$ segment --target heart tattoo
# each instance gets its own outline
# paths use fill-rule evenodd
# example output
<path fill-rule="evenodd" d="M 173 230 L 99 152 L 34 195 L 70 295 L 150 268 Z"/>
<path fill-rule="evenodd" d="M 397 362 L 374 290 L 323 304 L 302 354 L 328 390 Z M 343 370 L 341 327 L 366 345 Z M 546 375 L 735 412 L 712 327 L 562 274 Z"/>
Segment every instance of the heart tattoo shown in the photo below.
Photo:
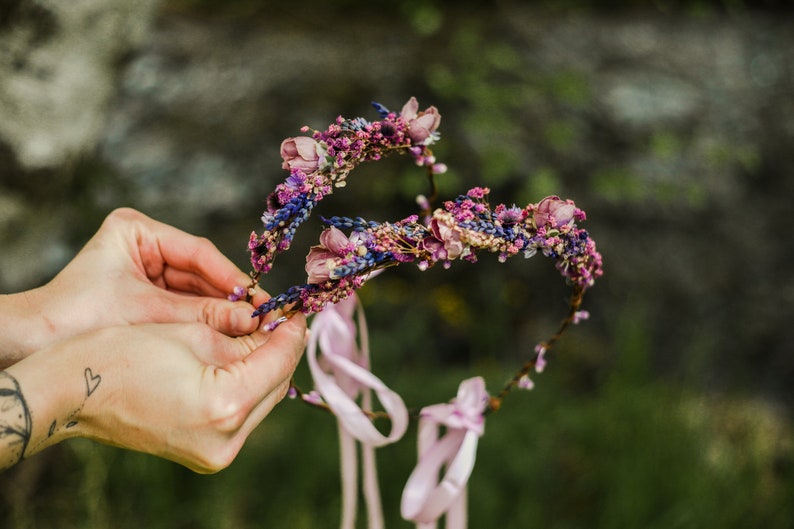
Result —
<path fill-rule="evenodd" d="M 87 397 L 92 395 L 99 385 L 101 381 L 101 375 L 94 375 L 90 367 L 85 368 L 85 377 L 87 388 Z"/>

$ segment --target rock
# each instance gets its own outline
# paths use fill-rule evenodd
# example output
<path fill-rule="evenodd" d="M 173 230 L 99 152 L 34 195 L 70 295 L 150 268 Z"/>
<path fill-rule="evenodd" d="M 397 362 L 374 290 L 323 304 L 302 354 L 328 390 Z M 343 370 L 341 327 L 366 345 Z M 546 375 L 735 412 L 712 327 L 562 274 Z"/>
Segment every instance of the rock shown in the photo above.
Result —
<path fill-rule="evenodd" d="M 0 119 L 0 141 L 9 146 L 19 167 L 25 171 L 57 168 L 94 148 L 103 132 L 108 104 L 116 92 L 118 67 L 121 58 L 143 39 L 152 23 L 158 0 L 75 0 L 67 2 L 18 0 L 0 25 Z"/>

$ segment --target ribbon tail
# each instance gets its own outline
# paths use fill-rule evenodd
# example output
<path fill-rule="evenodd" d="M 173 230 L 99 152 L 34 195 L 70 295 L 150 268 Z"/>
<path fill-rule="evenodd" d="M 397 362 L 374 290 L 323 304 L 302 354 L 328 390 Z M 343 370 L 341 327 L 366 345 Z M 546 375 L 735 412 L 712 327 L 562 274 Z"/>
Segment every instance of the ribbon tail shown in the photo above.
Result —
<path fill-rule="evenodd" d="M 421 460 L 432 447 L 437 440 L 439 435 L 439 428 L 436 422 L 420 420 L 417 439 L 417 457 Z M 437 523 L 435 520 L 431 522 L 416 522 L 416 529 L 437 529 Z"/>
<path fill-rule="evenodd" d="M 454 504 L 465 488 L 475 462 L 478 435 L 475 431 L 449 430 L 440 439 L 421 455 L 418 463 L 405 485 L 401 505 L 401 513 L 405 519 L 425 523 L 435 523 Z M 446 466 L 443 477 L 440 482 L 437 481 L 439 472 L 442 466 Z M 422 427 L 420 422 L 420 435 Z"/>
<path fill-rule="evenodd" d="M 362 447 L 363 471 L 363 489 L 368 513 L 369 529 L 384 529 L 384 523 L 380 493 L 379 488 L 376 462 L 375 457 L 375 447 L 364 444 Z"/>
<path fill-rule="evenodd" d="M 381 500 L 378 481 L 377 464 L 375 454 L 375 447 L 370 444 L 362 444 L 363 486 L 363 491 L 367 507 L 368 517 L 368 525 L 369 529 L 384 529 L 384 523 Z M 370 389 L 365 389 L 362 395 L 362 408 L 366 411 L 372 411 L 372 395 Z M 366 355 L 369 347 L 365 345 L 364 350 Z M 368 355 L 365 360 L 368 362 Z"/>
<path fill-rule="evenodd" d="M 467 488 L 463 488 L 460 493 L 460 494 L 454 501 L 447 512 L 445 517 L 446 523 L 446 529 L 466 529 L 468 520 L 467 511 Z"/>
<path fill-rule="evenodd" d="M 355 524 L 357 509 L 357 497 L 358 493 L 357 484 L 357 476 L 358 472 L 357 465 L 356 440 L 339 424 L 340 456 L 340 472 L 342 483 L 342 516 L 340 529 L 355 529 Z"/>

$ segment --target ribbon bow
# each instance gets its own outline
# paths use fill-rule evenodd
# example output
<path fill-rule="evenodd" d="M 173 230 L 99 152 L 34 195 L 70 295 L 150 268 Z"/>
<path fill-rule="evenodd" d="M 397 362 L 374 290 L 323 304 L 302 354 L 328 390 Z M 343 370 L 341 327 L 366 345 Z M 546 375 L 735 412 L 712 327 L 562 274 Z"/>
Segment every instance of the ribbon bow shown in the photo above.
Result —
<path fill-rule="evenodd" d="M 369 371 L 369 349 L 366 322 L 361 308 L 354 295 L 315 314 L 311 328 L 312 332 L 306 354 L 308 363 L 316 389 L 338 420 L 340 441 L 340 458 L 343 492 L 342 529 L 354 529 L 357 506 L 357 475 L 356 440 L 362 443 L 363 481 L 363 490 L 367 506 L 370 529 L 381 529 L 384 525 L 375 463 L 374 448 L 395 442 L 403 436 L 408 426 L 408 412 L 400 396 Z M 392 423 L 388 436 L 381 433 L 374 427 L 369 413 L 372 409 L 372 393 L 373 389 Z M 356 323 L 352 317 L 357 312 L 361 346 L 356 341 Z M 318 345 L 322 352 L 322 357 L 317 359 Z M 354 400 L 361 395 L 361 406 Z"/>
<path fill-rule="evenodd" d="M 419 529 L 435 529 L 437 519 L 447 513 L 447 529 L 464 529 L 467 523 L 466 514 L 466 486 L 475 463 L 478 440 L 484 432 L 484 411 L 489 400 L 482 377 L 474 377 L 461 382 L 456 398 L 448 404 L 440 404 L 424 407 L 420 413 L 418 437 L 418 463 L 408 480 L 402 495 L 401 512 L 403 518 L 416 522 Z M 442 480 L 438 482 L 439 471 L 446 464 L 446 470 Z M 439 428 L 442 424 L 447 429 L 442 437 L 438 438 Z"/>

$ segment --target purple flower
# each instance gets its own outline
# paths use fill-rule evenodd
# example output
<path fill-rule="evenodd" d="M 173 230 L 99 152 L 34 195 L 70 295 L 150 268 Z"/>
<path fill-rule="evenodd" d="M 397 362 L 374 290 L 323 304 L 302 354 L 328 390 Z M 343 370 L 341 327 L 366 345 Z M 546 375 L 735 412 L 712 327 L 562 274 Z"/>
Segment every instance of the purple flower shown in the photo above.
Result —
<path fill-rule="evenodd" d="M 522 221 L 524 217 L 524 209 L 515 206 L 508 208 L 505 206 L 500 204 L 494 211 L 498 220 L 504 224 L 514 224 Z"/>
<path fill-rule="evenodd" d="M 227 298 L 230 301 L 237 301 L 244 298 L 248 293 L 247 289 L 243 287 L 239 286 L 235 286 L 231 294 L 228 295 Z"/>
<path fill-rule="evenodd" d="M 573 202 L 569 200 L 561 200 L 558 196 L 554 195 L 542 199 L 537 205 L 534 212 L 534 219 L 536 227 L 541 228 L 548 224 L 554 228 L 559 228 L 573 222 L 577 209 Z"/>
<path fill-rule="evenodd" d="M 418 112 L 418 102 L 415 97 L 412 97 L 404 106 L 401 112 L 401 117 L 405 119 L 408 125 L 408 134 L 414 145 L 428 145 L 434 142 L 437 137 L 436 131 L 440 123 L 441 116 L 437 109 L 432 106 L 422 112 Z"/>
<path fill-rule="evenodd" d="M 280 151 L 283 161 L 282 168 L 290 171 L 299 170 L 307 174 L 314 172 L 321 166 L 325 156 L 324 150 L 321 144 L 312 138 L 303 136 L 292 138 L 288 138 L 283 141 L 281 145 Z"/>
<path fill-rule="evenodd" d="M 295 191 L 300 191 L 306 181 L 306 177 L 304 173 L 300 172 L 296 173 L 292 173 L 285 181 L 285 184 L 288 189 Z"/>

